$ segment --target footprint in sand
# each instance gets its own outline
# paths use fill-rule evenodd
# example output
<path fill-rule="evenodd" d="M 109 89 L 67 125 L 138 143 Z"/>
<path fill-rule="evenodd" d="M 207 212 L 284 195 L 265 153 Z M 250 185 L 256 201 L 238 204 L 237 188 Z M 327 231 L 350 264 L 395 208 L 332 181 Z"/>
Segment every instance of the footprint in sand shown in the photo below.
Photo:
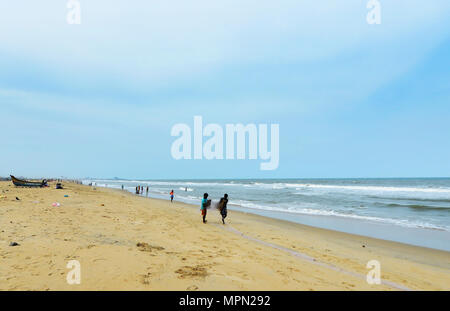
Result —
<path fill-rule="evenodd" d="M 159 246 L 154 246 L 147 243 L 142 242 L 138 242 L 140 243 L 137 243 L 137 246 L 140 251 L 149 252 L 153 251 L 151 250 L 155 250 L 159 251 L 164 250 L 164 248 Z"/>
<path fill-rule="evenodd" d="M 341 282 L 341 284 L 346 285 L 350 287 L 355 287 L 355 285 L 347 282 Z"/>
<path fill-rule="evenodd" d="M 144 275 L 141 275 L 141 283 L 145 285 L 149 285 L 150 284 L 149 280 L 151 275 L 151 273 L 148 273 Z"/>
<path fill-rule="evenodd" d="M 205 267 L 196 265 L 198 266 L 193 267 L 191 266 L 185 266 L 175 271 L 175 273 L 179 274 L 179 278 L 183 279 L 186 278 L 203 278 L 207 276 L 208 274 L 206 269 Z"/>
<path fill-rule="evenodd" d="M 199 289 L 198 286 L 194 285 L 192 285 L 186 288 L 188 289 L 185 290 L 191 291 L 195 291 Z"/>

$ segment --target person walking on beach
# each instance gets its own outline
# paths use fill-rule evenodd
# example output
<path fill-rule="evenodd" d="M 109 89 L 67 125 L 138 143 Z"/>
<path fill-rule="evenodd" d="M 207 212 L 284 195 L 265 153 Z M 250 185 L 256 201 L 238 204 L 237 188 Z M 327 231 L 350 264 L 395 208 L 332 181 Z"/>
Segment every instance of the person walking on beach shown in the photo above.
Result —
<path fill-rule="evenodd" d="M 207 208 L 208 202 L 208 193 L 204 193 L 203 200 L 202 198 L 201 205 L 201 212 L 203 219 L 203 223 L 206 223 Z"/>
<path fill-rule="evenodd" d="M 171 199 L 171 204 L 173 202 L 174 196 L 174 190 L 172 189 L 170 193 Z"/>
<path fill-rule="evenodd" d="M 220 199 L 219 204 L 219 210 L 222 217 L 222 221 L 224 225 L 225 223 L 225 219 L 227 216 L 227 208 L 228 198 L 228 194 L 224 194 L 224 197 Z"/>
<path fill-rule="evenodd" d="M 146 189 L 146 194 L 148 197 L 149 187 L 150 186 L 147 186 Z"/>

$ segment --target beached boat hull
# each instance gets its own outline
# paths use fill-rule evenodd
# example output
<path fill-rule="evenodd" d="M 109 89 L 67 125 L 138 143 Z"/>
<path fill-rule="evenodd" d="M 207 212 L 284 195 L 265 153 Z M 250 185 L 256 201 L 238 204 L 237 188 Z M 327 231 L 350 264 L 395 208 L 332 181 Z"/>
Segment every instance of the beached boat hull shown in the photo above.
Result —
<path fill-rule="evenodd" d="M 47 186 L 47 182 L 44 180 L 41 182 L 34 182 L 18 179 L 11 175 L 11 179 L 14 185 L 18 187 L 43 187 Z"/>

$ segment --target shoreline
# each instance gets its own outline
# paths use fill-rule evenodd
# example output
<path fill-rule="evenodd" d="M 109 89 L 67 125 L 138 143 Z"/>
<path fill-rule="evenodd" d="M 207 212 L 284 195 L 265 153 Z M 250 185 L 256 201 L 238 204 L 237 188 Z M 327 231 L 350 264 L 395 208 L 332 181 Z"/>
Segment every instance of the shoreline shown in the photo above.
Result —
<path fill-rule="evenodd" d="M 291 219 L 289 221 L 289 215 L 297 215 L 296 213 L 282 212 L 288 215 L 284 217 L 279 218 L 271 216 L 267 216 L 263 214 L 258 214 L 259 210 L 256 210 L 248 208 L 234 208 L 228 207 L 228 210 L 239 215 L 247 215 L 256 219 L 262 222 L 265 220 L 270 222 L 279 223 L 286 226 L 290 225 L 304 227 L 310 230 L 323 230 L 330 233 L 344 234 L 362 239 L 374 240 L 378 240 L 395 244 L 414 247 L 421 248 L 425 250 L 436 251 L 447 253 L 450 257 L 450 251 L 448 250 L 401 242 L 389 239 L 384 239 L 362 234 L 354 233 L 317 226 L 307 224 Z M 186 208 L 199 209 L 196 205 L 174 199 L 174 203 L 185 205 Z M 158 202 L 163 202 L 166 200 L 159 198 L 143 197 L 150 200 L 154 200 Z M 325 217 L 336 218 L 332 216 L 324 216 L 314 215 L 313 217 L 321 218 Z M 346 222 L 352 223 L 355 221 L 345 219 Z M 271 214 L 276 214 L 276 212 L 268 211 Z M 111 189 L 115 191 L 119 189 Z M 302 214 L 301 216 L 308 216 Z M 415 228 L 411 230 L 417 230 Z M 425 230 L 431 230 L 430 228 Z"/>
<path fill-rule="evenodd" d="M 426 228 L 408 227 L 382 222 L 378 222 L 362 219 L 358 219 L 329 215 L 312 215 L 287 211 L 281 211 L 251 208 L 240 206 L 229 202 L 229 210 L 252 214 L 279 220 L 284 220 L 303 225 L 330 230 L 338 232 L 347 233 L 361 236 L 406 244 L 421 247 L 450 252 L 450 232 L 442 230 Z M 145 198 L 165 201 L 164 195 L 150 192 L 151 196 L 139 195 Z M 177 200 L 175 195 L 175 201 L 185 204 L 189 206 L 196 207 L 193 203 L 185 200 Z M 98 187 L 121 190 L 115 187 L 106 187 L 97 185 Z M 124 190 L 129 192 L 134 195 L 132 191 Z"/>
<path fill-rule="evenodd" d="M 427 247 L 411 244 L 385 239 L 381 239 L 359 234 L 350 233 L 342 231 L 335 230 L 319 227 L 309 225 L 290 220 L 284 219 L 273 218 L 269 216 L 260 215 L 255 213 L 229 209 L 227 210 L 239 215 L 237 218 L 243 218 L 247 217 L 251 220 L 275 226 L 281 228 L 291 227 L 294 230 L 315 232 L 319 234 L 326 235 L 330 238 L 338 236 L 341 238 L 348 240 L 361 241 L 366 241 L 366 244 L 389 246 L 390 249 L 399 248 L 413 252 L 417 249 L 426 252 L 435 252 L 443 256 L 448 256 L 449 262 L 449 269 L 450 267 L 450 252 L 445 250 Z M 179 201 L 174 200 L 174 202 L 186 208 L 198 208 L 195 205 Z M 146 199 L 164 202 L 164 199 L 150 198 Z M 417 257 L 417 260 L 423 262 L 422 257 Z M 214 213 L 218 212 L 212 211 Z M 248 231 L 244 229 L 243 231 Z"/>
<path fill-rule="evenodd" d="M 297 213 L 260 210 L 255 211 L 248 208 L 242 208 L 240 207 L 234 210 L 246 213 L 244 210 L 249 210 L 248 213 L 261 216 L 308 226 L 314 228 L 319 228 L 344 233 L 399 243 L 436 250 L 450 252 L 450 232 L 435 229 L 423 228 L 413 228 L 398 226 L 392 224 L 382 223 L 378 223 L 367 220 L 360 220 L 341 217 L 337 216 L 319 215 L 309 215 Z"/>
<path fill-rule="evenodd" d="M 437 250 L 324 229 L 237 211 L 230 209 L 227 225 L 223 226 L 217 212 L 209 211 L 206 225 L 202 224 L 200 214 L 196 206 L 140 196 L 118 189 L 92 187 L 64 182 L 65 190 L 56 190 L 52 183 L 48 189 L 16 188 L 6 182 L 0 182 L 0 190 L 5 191 L 7 199 L 0 199 L 0 257 L 3 263 L 0 267 L 0 290 L 381 290 L 450 290 L 450 252 Z M 65 279 L 67 260 L 80 260 L 83 273 L 81 285 L 68 285 Z M 380 261 L 383 285 L 369 285 L 364 278 L 368 271 L 366 264 L 373 259 Z M 53 201 L 60 201 L 61 207 L 51 207 Z M 13 241 L 20 243 L 15 248 L 7 245 Z M 21 201 L 12 200 L 17 195 Z"/>

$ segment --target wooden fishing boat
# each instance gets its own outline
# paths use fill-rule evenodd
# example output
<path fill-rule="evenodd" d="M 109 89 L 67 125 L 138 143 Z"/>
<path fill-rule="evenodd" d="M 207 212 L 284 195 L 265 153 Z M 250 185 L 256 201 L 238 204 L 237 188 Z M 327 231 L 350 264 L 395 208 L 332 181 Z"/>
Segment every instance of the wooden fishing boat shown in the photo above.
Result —
<path fill-rule="evenodd" d="M 11 179 L 14 185 L 18 187 L 44 187 L 48 186 L 46 180 L 39 182 L 28 181 L 19 179 L 11 175 Z"/>

